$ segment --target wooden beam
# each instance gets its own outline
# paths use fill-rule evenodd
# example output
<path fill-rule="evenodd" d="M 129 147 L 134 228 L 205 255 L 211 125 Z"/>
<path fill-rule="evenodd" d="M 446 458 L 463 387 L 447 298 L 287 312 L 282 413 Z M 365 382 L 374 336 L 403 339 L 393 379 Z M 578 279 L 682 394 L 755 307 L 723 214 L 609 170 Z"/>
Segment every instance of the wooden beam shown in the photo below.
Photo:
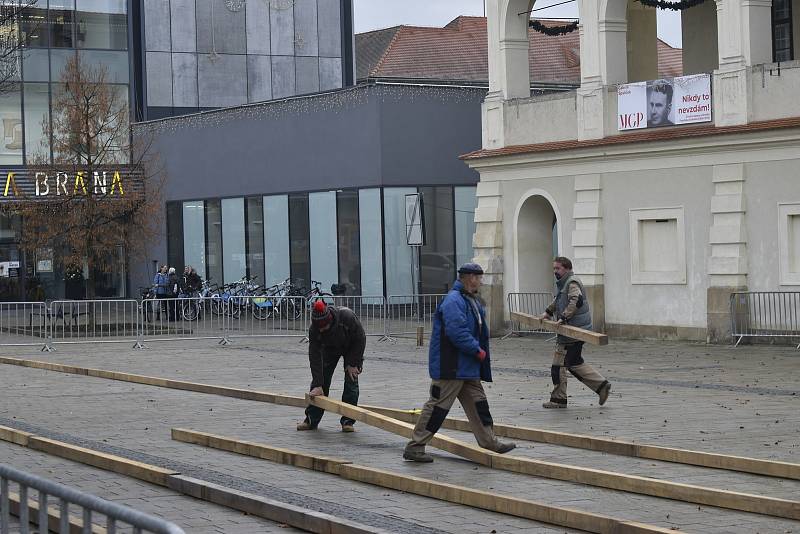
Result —
<path fill-rule="evenodd" d="M 605 534 L 626 534 L 669 533 L 675 531 L 640 523 L 627 521 L 570 508 L 555 506 L 533 501 L 405 475 L 389 471 L 354 464 L 345 460 L 338 460 L 226 437 L 184 429 L 173 429 L 172 435 L 174 440 L 202 445 L 275 462 L 337 475 L 342 478 L 490 511 L 584 531 Z M 330 469 L 330 465 L 335 465 L 335 469 Z"/>
<path fill-rule="evenodd" d="M 511 312 L 511 320 L 536 329 L 544 329 L 577 340 L 596 345 L 608 345 L 608 339 L 607 335 L 587 330 L 564 324 L 560 324 L 554 321 L 539 318 L 532 315 L 519 312 Z"/>
<path fill-rule="evenodd" d="M 750 473 L 760 475 L 800 480 L 800 464 L 712 453 L 636 443 L 620 440 L 510 425 L 495 424 L 494 429 L 497 436 L 609 453 L 619 455 Z M 0 357 L 0 363 L 101 378 L 214 395 L 302 408 L 307 405 L 304 398 L 259 391 L 172 380 L 133 374 L 70 366 L 39 361 Z M 360 405 L 366 409 L 408 423 L 415 423 L 421 413 L 419 409 L 406 410 L 366 405 Z M 468 420 L 448 417 L 441 428 L 471 432 Z M 13 430 L 14 435 L 21 440 L 27 439 L 24 432 Z M 4 430 L 0 426 L 0 440 L 12 441 L 1 436 Z"/>
<path fill-rule="evenodd" d="M 60 526 L 60 508 L 48 505 L 48 523 L 47 525 L 48 531 L 59 532 Z M 81 518 L 70 516 L 69 521 L 69 534 L 84 534 L 83 519 Z M 21 504 L 19 493 L 9 492 L 10 512 L 14 516 L 19 517 Z M 39 505 L 37 501 L 28 498 L 28 507 L 30 523 L 38 526 L 38 519 Z M 91 524 L 91 534 L 106 534 L 107 530 L 99 525 Z M 37 528 L 37 532 L 44 534 L 41 530 Z"/>
<path fill-rule="evenodd" d="M 716 489 L 600 470 L 542 461 L 528 458 L 502 455 L 449 438 L 438 435 L 431 440 L 430 445 L 478 463 L 502 470 L 640 494 L 791 519 L 800 520 L 800 501 L 795 501 Z M 321 408 L 364 423 L 408 438 L 411 434 L 412 425 L 325 397 L 307 397 L 311 403 Z"/>

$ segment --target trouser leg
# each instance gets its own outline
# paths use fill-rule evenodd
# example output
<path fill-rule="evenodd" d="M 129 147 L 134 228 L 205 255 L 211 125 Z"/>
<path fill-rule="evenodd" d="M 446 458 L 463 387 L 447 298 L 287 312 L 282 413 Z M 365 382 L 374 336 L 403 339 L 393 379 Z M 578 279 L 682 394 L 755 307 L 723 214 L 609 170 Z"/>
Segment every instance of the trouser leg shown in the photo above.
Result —
<path fill-rule="evenodd" d="M 345 363 L 345 371 L 344 384 L 342 396 L 342 402 L 353 405 L 358 405 L 359 389 L 358 377 L 352 380 L 347 372 L 347 368 Z M 353 425 L 356 421 L 352 419 L 342 416 L 339 422 L 343 425 Z"/>
<path fill-rule="evenodd" d="M 329 395 L 332 377 L 337 367 L 338 362 L 338 358 L 332 359 L 325 358 L 323 364 L 323 391 L 325 396 Z M 305 409 L 306 420 L 312 428 L 316 428 L 318 425 L 324 413 L 324 410 L 314 405 L 310 405 Z"/>
<path fill-rule="evenodd" d="M 493 421 L 486 396 L 480 380 L 470 380 L 465 382 L 458 396 L 458 398 L 468 418 L 473 433 L 479 445 L 486 449 L 497 450 L 499 442 L 493 430 Z"/>
<path fill-rule="evenodd" d="M 582 352 L 583 342 L 570 344 L 566 346 L 566 351 L 564 365 L 575 377 L 596 393 L 599 393 L 602 388 L 607 384 L 607 380 L 589 364 L 584 361 L 582 357 Z"/>
<path fill-rule="evenodd" d="M 409 452 L 424 452 L 425 446 L 429 443 L 444 421 L 453 403 L 458 396 L 464 384 L 463 380 L 433 380 L 430 389 L 430 398 L 425 404 L 413 432 L 411 441 L 407 444 L 405 450 Z"/>
<path fill-rule="evenodd" d="M 567 405 L 567 371 L 565 367 L 566 346 L 562 344 L 557 344 L 556 347 L 551 368 L 551 376 L 554 387 L 550 396 L 550 402 Z"/>

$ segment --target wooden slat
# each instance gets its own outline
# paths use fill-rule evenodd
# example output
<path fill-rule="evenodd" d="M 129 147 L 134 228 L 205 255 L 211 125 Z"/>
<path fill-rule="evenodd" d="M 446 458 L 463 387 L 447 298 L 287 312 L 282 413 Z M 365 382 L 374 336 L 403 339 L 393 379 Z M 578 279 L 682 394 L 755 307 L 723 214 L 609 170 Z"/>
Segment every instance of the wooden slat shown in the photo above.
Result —
<path fill-rule="evenodd" d="M 498 436 L 609 453 L 619 455 L 649 459 L 791 479 L 800 480 L 800 464 L 672 448 L 576 434 L 509 425 L 495 424 L 494 429 Z M 215 395 L 303 408 L 307 405 L 303 397 L 292 396 L 251 390 L 172 380 L 133 374 L 70 366 L 39 361 L 0 357 L 0 363 L 81 375 Z M 361 406 L 366 409 L 408 423 L 415 423 L 422 410 L 407 410 L 365 405 Z M 467 420 L 448 417 L 441 428 L 468 432 L 472 432 Z M 19 439 L 26 439 L 23 432 L 12 430 Z M 0 440 L 12 441 L 1 436 L 3 430 L 0 426 Z"/>
<path fill-rule="evenodd" d="M 600 470 L 497 454 L 453 439 L 437 435 L 430 443 L 430 445 L 481 464 L 508 471 L 647 495 L 791 519 L 800 519 L 800 502 L 716 489 Z M 311 403 L 321 408 L 405 437 L 410 437 L 413 426 L 366 410 L 325 397 L 307 397 Z"/>
<path fill-rule="evenodd" d="M 511 312 L 511 320 L 535 329 L 543 329 L 584 342 L 596 345 L 608 345 L 608 336 L 603 334 L 587 330 L 564 324 L 560 324 L 554 321 L 539 318 L 532 315 L 519 312 Z"/>
<path fill-rule="evenodd" d="M 207 446 L 288 465 L 292 465 L 336 475 L 346 479 L 370 484 L 458 504 L 589 532 L 608 534 L 626 534 L 669 533 L 674 531 L 641 523 L 620 520 L 610 517 L 570 508 L 550 505 L 543 503 L 405 475 L 389 471 L 357 465 L 345 460 L 338 460 L 274 447 L 264 444 L 242 441 L 231 438 L 184 429 L 173 429 L 173 439 Z M 335 472 L 327 468 L 333 461 L 336 466 Z M 297 458 L 305 459 L 298 463 Z"/>

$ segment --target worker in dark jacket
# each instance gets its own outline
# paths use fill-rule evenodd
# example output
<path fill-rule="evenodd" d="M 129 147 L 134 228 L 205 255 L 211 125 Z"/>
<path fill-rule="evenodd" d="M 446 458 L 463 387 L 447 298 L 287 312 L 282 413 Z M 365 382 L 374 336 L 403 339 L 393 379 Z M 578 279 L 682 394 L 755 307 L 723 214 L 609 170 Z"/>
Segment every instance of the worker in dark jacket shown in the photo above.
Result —
<path fill-rule="evenodd" d="M 309 359 L 312 376 L 310 391 L 311 396 L 329 395 L 332 378 L 340 359 L 344 357 L 345 374 L 342 401 L 349 404 L 357 405 L 359 394 L 358 376 L 362 371 L 366 337 L 363 327 L 353 311 L 345 307 L 329 305 L 319 299 L 313 306 L 311 324 L 308 334 L 309 342 Z M 316 429 L 324 413 L 321 408 L 311 405 L 306 408 L 304 421 L 297 425 L 297 431 L 312 430 Z M 342 416 L 340 420 L 343 432 L 353 432 L 355 420 Z"/>
<path fill-rule="evenodd" d="M 425 447 L 442 425 L 457 397 L 468 418 L 474 435 L 480 446 L 501 454 L 513 449 L 516 444 L 499 442 L 493 431 L 493 423 L 488 403 L 481 381 L 492 382 L 489 349 L 489 332 L 484 310 L 477 293 L 482 281 L 483 270 L 478 264 L 468 263 L 461 266 L 458 271 L 459 277 L 436 311 L 429 350 L 429 373 L 432 380 L 429 399 L 424 406 L 403 456 L 407 460 L 422 462 L 432 462 L 433 458 L 425 453 Z"/>

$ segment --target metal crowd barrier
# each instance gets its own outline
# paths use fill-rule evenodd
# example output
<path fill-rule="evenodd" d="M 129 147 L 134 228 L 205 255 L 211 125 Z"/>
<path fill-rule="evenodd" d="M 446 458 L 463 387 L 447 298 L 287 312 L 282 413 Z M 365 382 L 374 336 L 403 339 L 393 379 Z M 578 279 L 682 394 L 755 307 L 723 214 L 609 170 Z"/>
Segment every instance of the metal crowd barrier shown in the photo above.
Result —
<path fill-rule="evenodd" d="M 226 339 L 252 337 L 296 337 L 305 338 L 308 328 L 308 322 L 309 318 L 306 299 L 301 296 L 297 297 L 261 296 L 244 296 L 240 297 L 231 297 L 231 313 L 227 314 Z"/>
<path fill-rule="evenodd" d="M 199 339 L 218 339 L 223 345 L 228 342 L 229 323 L 242 312 L 233 297 L 214 296 L 210 297 L 162 298 L 146 299 L 141 302 L 139 317 L 140 342 L 192 340 Z"/>
<path fill-rule="evenodd" d="M 432 331 L 434 315 L 438 306 L 447 294 L 421 294 L 423 295 L 406 296 L 399 295 L 387 297 L 386 337 L 390 339 L 407 335 L 416 335 L 418 327 L 423 326 L 426 337 Z"/>
<path fill-rule="evenodd" d="M 359 319 L 367 336 L 378 336 L 382 337 L 386 336 L 386 301 L 383 296 L 336 296 L 332 297 L 325 297 L 326 301 L 331 302 L 337 306 L 343 306 L 351 309 Z"/>
<path fill-rule="evenodd" d="M 105 515 L 108 534 L 115 534 L 119 522 L 133 527 L 133 532 L 150 532 L 156 534 L 185 534 L 181 528 L 168 521 L 63 485 L 38 476 L 21 471 L 5 464 L 0 464 L 0 534 L 9 534 L 11 505 L 9 481 L 18 484 L 19 512 L 19 534 L 29 534 L 32 521 L 29 506 L 29 488 L 38 492 L 38 517 L 35 522 L 38 532 L 49 532 L 48 505 L 49 497 L 55 497 L 59 503 L 59 533 L 65 534 L 70 532 L 69 515 L 70 504 L 75 505 L 82 510 L 83 532 L 91 532 L 94 513 Z"/>
<path fill-rule="evenodd" d="M 533 292 L 531 293 L 509 293 L 507 297 L 507 306 L 509 314 L 514 312 L 535 315 L 541 314 L 553 300 L 553 294 L 545 292 Z M 532 329 L 529 327 L 520 325 L 520 323 L 512 320 L 510 323 L 510 328 L 509 332 L 503 339 L 512 336 L 535 333 L 545 333 L 550 334 L 550 332 L 542 329 Z"/>
<path fill-rule="evenodd" d="M 50 324 L 52 320 L 60 321 L 61 317 L 50 317 L 51 309 L 43 302 L 0 302 L 0 345 L 7 346 L 47 346 Z"/>
<path fill-rule="evenodd" d="M 800 292 L 742 292 L 731 294 L 730 301 L 731 331 L 733 336 L 736 340 L 735 347 L 746 337 L 787 338 L 800 338 Z M 800 344 L 796 347 L 800 350 Z"/>
<path fill-rule="evenodd" d="M 52 344 L 84 343 L 88 342 L 99 343 L 137 342 L 139 338 L 139 302 L 135 300 L 116 300 L 107 300 L 53 301 L 49 307 L 49 337 Z"/>

